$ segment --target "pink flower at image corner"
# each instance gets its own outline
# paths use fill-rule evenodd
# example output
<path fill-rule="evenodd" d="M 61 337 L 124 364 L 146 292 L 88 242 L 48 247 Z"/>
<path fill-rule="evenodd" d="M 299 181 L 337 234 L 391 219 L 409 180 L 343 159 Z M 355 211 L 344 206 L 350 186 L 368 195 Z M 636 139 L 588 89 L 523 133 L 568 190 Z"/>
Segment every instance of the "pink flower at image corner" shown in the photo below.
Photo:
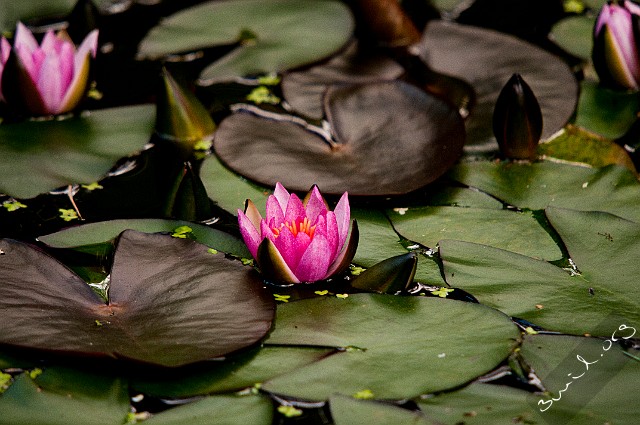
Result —
<path fill-rule="evenodd" d="M 23 112 L 33 115 L 54 115 L 66 113 L 74 109 L 82 99 L 87 89 L 91 59 L 97 55 L 98 30 L 91 31 L 77 48 L 64 30 L 59 32 L 48 31 L 39 45 L 35 37 L 25 25 L 18 22 L 12 48 L 4 36 L 0 41 L 0 99 L 10 106 L 14 106 Z"/>
<path fill-rule="evenodd" d="M 592 54 L 592 59 L 597 73 L 602 83 L 606 85 L 620 88 L 636 90 L 640 89 L 640 5 L 628 0 L 614 2 L 608 1 L 602 8 L 597 18 L 594 28 L 594 44 Z"/>
<path fill-rule="evenodd" d="M 247 200 L 245 211 L 238 210 L 238 222 L 243 239 L 265 278 L 276 283 L 308 283 L 326 279 L 345 270 L 349 265 L 355 254 L 358 241 L 357 221 L 350 222 L 350 210 L 347 192 L 343 194 L 334 210 L 330 211 L 318 188 L 315 185 L 302 202 L 295 194 L 291 194 L 278 182 L 273 195 L 268 196 L 266 207 L 266 215 L 264 219 L 251 200 Z"/>

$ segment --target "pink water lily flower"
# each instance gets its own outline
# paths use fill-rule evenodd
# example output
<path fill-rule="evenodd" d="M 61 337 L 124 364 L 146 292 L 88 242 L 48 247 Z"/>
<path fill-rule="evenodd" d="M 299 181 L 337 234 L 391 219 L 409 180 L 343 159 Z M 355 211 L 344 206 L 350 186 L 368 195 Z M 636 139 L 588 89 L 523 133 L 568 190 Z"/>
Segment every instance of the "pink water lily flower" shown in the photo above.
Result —
<path fill-rule="evenodd" d="M 615 2 L 610 1 L 602 7 L 594 28 L 594 45 L 592 55 L 593 63 L 602 83 L 611 86 L 636 90 L 640 88 L 640 56 L 639 52 L 640 34 L 640 6 L 634 2 L 622 0 Z"/>
<path fill-rule="evenodd" d="M 2 59 L 6 56 L 0 85 L 3 97 L 8 104 L 33 115 L 55 115 L 68 112 L 75 108 L 85 94 L 88 83 L 91 58 L 96 56 L 98 37 L 98 30 L 91 31 L 77 48 L 64 30 L 59 32 L 47 31 L 40 45 L 29 29 L 19 21 L 16 31 L 11 55 L 4 53 L 8 43 L 3 39 L 1 50 Z"/>
<path fill-rule="evenodd" d="M 239 227 L 244 240 L 266 279 L 279 283 L 290 283 L 313 282 L 325 279 L 346 269 L 354 256 L 358 240 L 357 224 L 354 220 L 350 227 L 350 210 L 347 192 L 343 194 L 334 210 L 330 211 L 318 188 L 315 185 L 302 202 L 295 194 L 291 194 L 278 182 L 273 195 L 269 196 L 266 205 L 266 215 L 264 219 L 251 200 L 247 200 L 245 212 L 238 210 Z"/>

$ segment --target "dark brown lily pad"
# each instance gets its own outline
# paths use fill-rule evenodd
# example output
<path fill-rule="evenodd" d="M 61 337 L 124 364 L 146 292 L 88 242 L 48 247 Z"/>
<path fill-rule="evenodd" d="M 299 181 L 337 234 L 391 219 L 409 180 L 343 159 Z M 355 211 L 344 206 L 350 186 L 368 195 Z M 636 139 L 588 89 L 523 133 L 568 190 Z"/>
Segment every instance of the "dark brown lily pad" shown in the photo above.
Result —
<path fill-rule="evenodd" d="M 27 244 L 9 239 L 0 240 L 0 309 L 3 319 L 0 335 L 0 343 L 61 353 L 121 358 L 154 365 L 174 367 L 219 357 L 252 345 L 262 339 L 270 329 L 275 309 L 273 299 L 262 287 L 262 282 L 254 271 L 234 261 L 225 259 L 223 254 L 211 254 L 206 246 L 188 240 L 127 230 L 121 234 L 117 244 L 112 268 L 108 303 L 104 303 L 82 279 L 55 259 Z"/>
<path fill-rule="evenodd" d="M 324 193 L 339 194 L 347 191 L 352 195 L 389 195 L 406 193 L 424 186 L 439 177 L 454 164 L 461 154 L 464 141 L 464 124 L 456 111 L 443 102 L 404 82 L 392 81 L 332 88 L 326 93 L 324 109 L 334 137 L 329 139 L 309 130 L 302 120 L 284 116 L 269 119 L 246 112 L 238 112 L 223 120 L 214 138 L 214 149 L 223 162 L 238 173 L 267 186 L 280 182 L 290 190 L 305 191 L 316 183 Z"/>
<path fill-rule="evenodd" d="M 435 71 L 461 78 L 469 82 L 476 91 L 477 102 L 466 122 L 467 135 L 466 150 L 472 152 L 484 152 L 498 150 L 491 126 L 494 106 L 501 89 L 514 73 L 519 73 L 527 82 L 538 99 L 543 115 L 543 139 L 551 136 L 565 125 L 573 113 L 577 104 L 578 94 L 578 83 L 567 65 L 559 58 L 533 45 L 509 35 L 486 29 L 440 21 L 431 21 L 427 26 L 421 42 L 422 56 Z"/>

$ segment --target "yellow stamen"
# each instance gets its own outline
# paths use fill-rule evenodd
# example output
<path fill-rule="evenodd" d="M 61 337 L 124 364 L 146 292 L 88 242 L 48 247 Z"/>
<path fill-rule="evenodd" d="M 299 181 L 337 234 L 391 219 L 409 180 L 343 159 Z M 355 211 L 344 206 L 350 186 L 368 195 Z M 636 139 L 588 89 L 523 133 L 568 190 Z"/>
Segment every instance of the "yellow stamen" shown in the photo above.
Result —
<path fill-rule="evenodd" d="M 298 233 L 304 233 L 308 235 L 312 239 L 314 235 L 315 231 L 316 225 L 312 225 L 309 219 L 305 217 L 301 222 L 299 219 L 293 222 L 285 222 L 281 223 L 279 227 L 274 227 L 271 229 L 275 237 L 278 237 L 283 227 L 287 227 L 293 235 L 295 237 L 297 237 Z"/>

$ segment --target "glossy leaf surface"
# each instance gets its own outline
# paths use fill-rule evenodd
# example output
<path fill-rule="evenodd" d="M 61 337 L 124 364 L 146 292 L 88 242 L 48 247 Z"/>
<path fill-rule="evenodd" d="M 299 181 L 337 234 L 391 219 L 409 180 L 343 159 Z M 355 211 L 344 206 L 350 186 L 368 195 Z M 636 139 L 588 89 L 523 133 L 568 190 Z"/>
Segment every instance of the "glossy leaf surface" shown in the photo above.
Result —
<path fill-rule="evenodd" d="M 348 191 L 350 195 L 384 195 L 405 193 L 423 186 L 443 174 L 460 156 L 464 139 L 464 131 L 462 121 L 457 112 L 439 100 L 406 83 L 388 82 L 332 89 L 326 98 L 325 108 L 336 139 L 327 140 L 303 128 L 300 123 L 265 119 L 246 113 L 236 113 L 222 121 L 214 139 L 214 149 L 223 162 L 244 176 L 268 186 L 280 182 L 290 190 L 306 191 L 314 184 L 318 185 L 323 193 L 338 194 Z M 388 108 L 388 104 L 394 104 L 394 108 Z"/>
<path fill-rule="evenodd" d="M 345 298 L 323 297 L 293 302 L 279 306 L 277 316 L 277 327 L 265 343 L 309 346 L 342 347 L 347 349 L 288 374 L 265 383 L 262 388 L 270 392 L 314 400 L 324 400 L 336 392 L 350 396 L 367 389 L 380 399 L 401 399 L 455 387 L 480 375 L 502 361 L 514 346 L 519 336 L 518 328 L 501 313 L 477 304 L 422 297 L 403 297 L 373 294 L 352 294 Z M 416 374 L 416 364 L 420 364 L 420 374 Z M 457 338 L 451 338 L 448 333 L 455 333 Z"/>
<path fill-rule="evenodd" d="M 206 247 L 194 242 L 161 235 L 150 235 L 126 230 L 118 240 L 110 276 L 109 301 L 106 305 L 78 276 L 49 256 L 23 243 L 5 239 L 0 245 L 5 254 L 0 256 L 0 307 L 7 324 L 0 333 L 0 343 L 64 353 L 123 358 L 155 365 L 174 367 L 215 358 L 254 344 L 265 336 L 271 325 L 274 307 L 273 299 L 263 289 L 256 273 L 238 263 L 208 252 Z"/>

